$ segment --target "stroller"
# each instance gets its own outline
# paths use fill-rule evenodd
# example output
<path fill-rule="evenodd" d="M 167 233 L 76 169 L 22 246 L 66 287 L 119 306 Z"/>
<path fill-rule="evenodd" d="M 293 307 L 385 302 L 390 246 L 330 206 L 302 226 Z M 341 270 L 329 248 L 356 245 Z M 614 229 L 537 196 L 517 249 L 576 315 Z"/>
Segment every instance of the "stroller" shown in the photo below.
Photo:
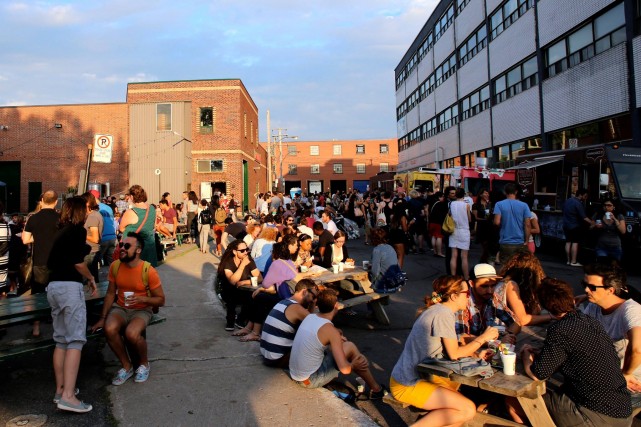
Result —
<path fill-rule="evenodd" d="M 347 218 L 340 215 L 336 215 L 334 221 L 338 229 L 346 233 L 349 240 L 354 240 L 360 237 L 359 229 L 357 223 Z"/>

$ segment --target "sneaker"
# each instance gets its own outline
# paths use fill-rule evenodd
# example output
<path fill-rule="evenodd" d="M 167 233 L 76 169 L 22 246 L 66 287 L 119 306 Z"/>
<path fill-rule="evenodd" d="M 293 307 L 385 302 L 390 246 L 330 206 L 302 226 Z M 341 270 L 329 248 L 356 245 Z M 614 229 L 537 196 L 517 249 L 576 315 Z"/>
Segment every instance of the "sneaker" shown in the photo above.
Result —
<path fill-rule="evenodd" d="M 150 370 L 150 365 L 146 366 L 141 364 L 137 369 L 134 381 L 137 383 L 145 382 L 148 379 Z"/>
<path fill-rule="evenodd" d="M 54 404 L 58 404 L 62 397 L 62 394 L 57 394 L 57 392 L 54 396 L 53 401 Z M 79 388 L 75 388 L 74 395 L 76 395 L 76 397 L 79 393 Z"/>
<path fill-rule="evenodd" d="M 79 413 L 86 413 L 92 410 L 92 405 L 85 403 L 81 401 L 78 405 L 67 402 L 61 399 L 57 404 L 57 408 L 62 410 Z"/>
<path fill-rule="evenodd" d="M 570 263 L 570 266 L 578 267 L 582 267 L 583 266 L 582 264 L 578 262 L 573 262 L 575 263 Z"/>
<path fill-rule="evenodd" d="M 231 323 L 228 322 L 225 327 L 225 330 L 228 331 L 234 331 L 234 324 L 233 322 Z"/>
<path fill-rule="evenodd" d="M 123 384 L 130 378 L 134 375 L 133 367 L 128 370 L 126 370 L 122 368 L 117 372 L 112 381 L 112 385 L 119 386 Z"/>
<path fill-rule="evenodd" d="M 389 394 L 389 393 L 384 386 L 381 386 L 381 390 L 377 392 L 371 391 L 370 389 L 369 398 L 371 400 L 380 400 L 382 399 Z"/>

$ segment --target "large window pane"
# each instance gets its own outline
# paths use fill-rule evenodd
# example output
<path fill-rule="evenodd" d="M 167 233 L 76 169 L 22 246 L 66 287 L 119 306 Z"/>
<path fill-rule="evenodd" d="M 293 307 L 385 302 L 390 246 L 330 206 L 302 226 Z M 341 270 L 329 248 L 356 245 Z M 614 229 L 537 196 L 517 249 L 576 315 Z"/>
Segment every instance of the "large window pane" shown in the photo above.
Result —
<path fill-rule="evenodd" d="M 171 104 L 157 104 L 157 131 L 172 131 L 172 108 Z"/>
<path fill-rule="evenodd" d="M 485 87 L 481 89 L 480 94 L 481 102 L 488 100 L 490 96 L 489 86 L 485 86 Z"/>
<path fill-rule="evenodd" d="M 462 102 L 462 109 L 463 111 L 467 111 L 468 110 L 470 106 L 470 102 L 469 98 L 465 98 Z"/>
<path fill-rule="evenodd" d="M 499 10 L 491 17 L 491 29 L 493 30 L 497 28 L 502 22 L 503 18 L 502 12 L 503 11 Z"/>
<path fill-rule="evenodd" d="M 463 44 L 459 50 L 459 55 L 462 60 L 465 56 L 466 56 L 468 51 L 467 46 L 466 44 Z"/>
<path fill-rule="evenodd" d="M 470 104 L 472 107 L 476 106 L 479 102 L 479 92 L 474 92 L 470 97 Z"/>
<path fill-rule="evenodd" d="M 509 0 L 503 7 L 503 16 L 507 17 L 511 15 L 514 11 L 516 11 L 518 7 L 517 0 Z"/>
<path fill-rule="evenodd" d="M 521 81 L 521 71 L 520 67 L 517 67 L 507 73 L 507 87 L 511 87 L 511 86 L 515 85 Z"/>
<path fill-rule="evenodd" d="M 571 54 L 576 52 L 582 49 L 593 42 L 592 29 L 592 25 L 588 24 L 569 36 L 569 53 Z"/>
<path fill-rule="evenodd" d="M 625 24 L 624 9 L 624 4 L 622 3 L 617 6 L 595 20 L 595 38 L 598 39 L 607 34 L 611 32 L 621 26 Z"/>
<path fill-rule="evenodd" d="M 524 63 L 523 66 L 523 78 L 526 78 L 536 73 L 537 71 L 537 59 L 538 58 L 534 57 Z"/>
<path fill-rule="evenodd" d="M 553 64 L 566 57 L 566 50 L 565 39 L 564 39 L 547 49 L 547 64 L 548 66 Z"/>
<path fill-rule="evenodd" d="M 479 30 L 477 34 L 477 38 L 478 42 L 480 42 L 484 39 L 485 39 L 487 35 L 487 31 L 485 25 L 483 25 Z"/>
<path fill-rule="evenodd" d="M 506 90 L 506 87 L 505 76 L 499 77 L 501 78 L 496 79 L 494 84 L 495 86 L 495 94 L 499 95 L 498 94 Z"/>

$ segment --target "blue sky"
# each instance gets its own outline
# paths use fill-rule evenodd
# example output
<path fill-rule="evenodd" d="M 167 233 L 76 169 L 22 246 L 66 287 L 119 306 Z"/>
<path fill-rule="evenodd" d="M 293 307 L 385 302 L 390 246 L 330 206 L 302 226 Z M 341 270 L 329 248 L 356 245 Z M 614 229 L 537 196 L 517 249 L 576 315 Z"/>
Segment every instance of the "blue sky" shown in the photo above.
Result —
<path fill-rule="evenodd" d="M 0 5 L 0 105 L 33 105 L 114 102 L 124 102 L 127 82 L 231 78 L 241 78 L 260 110 L 260 141 L 266 140 L 266 111 L 270 110 L 272 128 L 281 127 L 305 140 L 396 138 L 394 69 L 438 2 L 434 0 L 351 0 L 297 1 L 293 0 L 197 1 L 142 0 L 22 1 L 3 0 Z"/>

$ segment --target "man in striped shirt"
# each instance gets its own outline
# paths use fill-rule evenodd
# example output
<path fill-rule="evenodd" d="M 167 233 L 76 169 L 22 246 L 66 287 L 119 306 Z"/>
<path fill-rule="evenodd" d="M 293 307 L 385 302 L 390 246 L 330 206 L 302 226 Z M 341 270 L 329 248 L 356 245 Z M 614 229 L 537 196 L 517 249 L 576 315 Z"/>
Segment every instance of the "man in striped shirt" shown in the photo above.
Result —
<path fill-rule="evenodd" d="M 313 311 L 315 303 L 319 290 L 316 284 L 311 279 L 302 279 L 296 284 L 295 291 L 291 298 L 283 300 L 276 304 L 269 314 L 264 323 L 261 335 L 260 350 L 265 365 L 283 368 L 289 366 L 289 357 L 295 334 L 298 327 L 305 317 Z"/>

